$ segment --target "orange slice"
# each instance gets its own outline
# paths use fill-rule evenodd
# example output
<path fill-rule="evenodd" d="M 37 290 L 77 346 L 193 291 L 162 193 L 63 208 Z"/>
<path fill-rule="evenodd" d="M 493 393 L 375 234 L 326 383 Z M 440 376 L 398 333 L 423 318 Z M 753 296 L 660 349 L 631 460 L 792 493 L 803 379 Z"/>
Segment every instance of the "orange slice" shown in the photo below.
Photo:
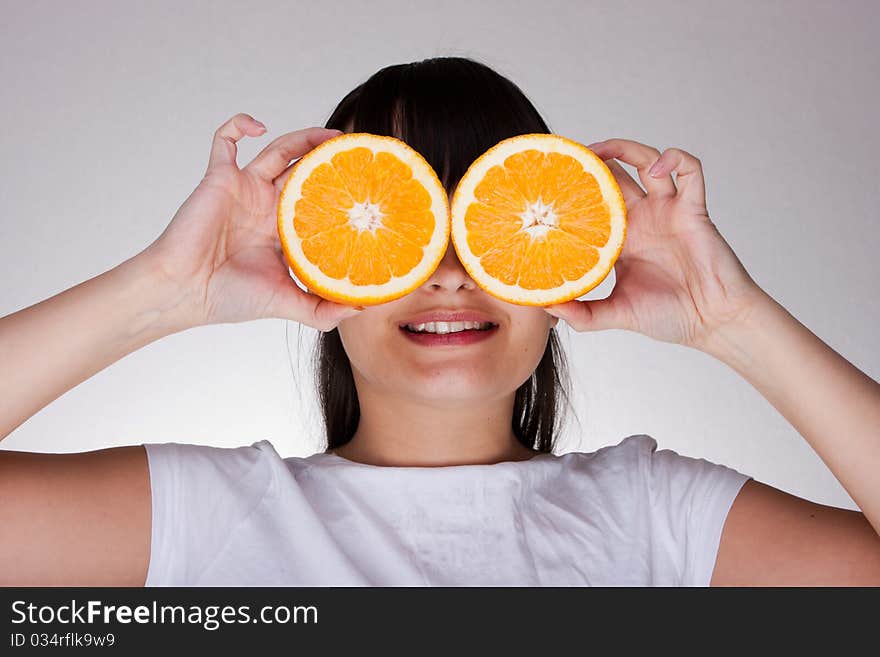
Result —
<path fill-rule="evenodd" d="M 382 303 L 401 297 L 424 283 L 440 264 L 449 242 L 448 195 L 433 169 L 419 153 L 400 139 L 366 133 L 348 133 L 325 141 L 302 157 L 294 166 L 280 196 L 278 208 L 278 230 L 285 257 L 294 274 L 309 290 L 338 303 L 365 305 Z"/>
<path fill-rule="evenodd" d="M 506 301 L 522 305 L 546 305 L 565 302 L 581 296 L 602 282 L 612 268 L 621 251 L 626 233 L 626 208 L 620 188 L 607 165 L 587 147 L 557 134 L 522 134 L 499 142 L 474 161 L 458 184 L 451 203 L 451 236 L 459 259 L 474 281 L 489 294 Z"/>

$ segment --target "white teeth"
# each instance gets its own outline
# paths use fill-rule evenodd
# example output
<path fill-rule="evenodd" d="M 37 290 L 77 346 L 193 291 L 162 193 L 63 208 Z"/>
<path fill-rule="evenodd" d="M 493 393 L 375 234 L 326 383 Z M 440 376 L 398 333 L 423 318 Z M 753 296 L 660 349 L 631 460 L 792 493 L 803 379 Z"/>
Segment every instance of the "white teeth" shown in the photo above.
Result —
<path fill-rule="evenodd" d="M 464 330 L 483 329 L 491 327 L 491 323 L 487 322 L 465 321 L 467 322 L 430 322 L 418 324 L 407 324 L 405 328 L 418 332 L 426 332 L 440 334 L 452 333 Z"/>

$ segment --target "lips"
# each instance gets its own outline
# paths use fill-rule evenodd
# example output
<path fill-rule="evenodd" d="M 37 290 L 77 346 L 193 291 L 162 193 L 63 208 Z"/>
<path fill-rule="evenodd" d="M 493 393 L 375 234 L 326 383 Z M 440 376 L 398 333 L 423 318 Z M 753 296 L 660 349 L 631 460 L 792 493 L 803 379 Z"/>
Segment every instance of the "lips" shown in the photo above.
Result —
<path fill-rule="evenodd" d="M 497 326 L 500 322 L 491 315 L 483 311 L 468 309 L 436 309 L 425 311 L 406 318 L 398 322 L 398 327 L 403 328 L 408 324 L 415 325 L 432 322 L 470 322 L 491 323 Z"/>
<path fill-rule="evenodd" d="M 467 330 L 443 334 L 411 332 L 401 328 L 401 332 L 407 340 L 419 346 L 432 348 L 449 347 L 459 348 L 489 340 L 500 331 L 496 324 L 493 328 L 482 330 Z"/>

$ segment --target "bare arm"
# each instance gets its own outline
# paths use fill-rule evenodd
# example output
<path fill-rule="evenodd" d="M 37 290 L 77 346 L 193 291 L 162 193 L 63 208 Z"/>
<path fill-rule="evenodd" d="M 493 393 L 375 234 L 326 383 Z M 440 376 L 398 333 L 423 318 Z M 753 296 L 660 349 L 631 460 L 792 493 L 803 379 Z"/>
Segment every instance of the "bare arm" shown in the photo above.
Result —
<path fill-rule="evenodd" d="M 263 132 L 247 114 L 237 114 L 215 132 L 208 169 L 202 181 L 178 211 L 161 236 L 144 251 L 104 273 L 41 302 L 0 319 L 0 440 L 54 399 L 122 357 L 159 338 L 197 325 L 246 321 L 266 317 L 288 318 L 326 331 L 357 311 L 304 292 L 292 281 L 278 239 L 276 211 L 278 198 L 291 169 L 290 160 L 298 158 L 335 133 L 316 127 L 283 134 L 263 149 L 246 168 L 240 170 L 236 164 L 237 142 L 247 134 L 257 135 Z"/>
<path fill-rule="evenodd" d="M 67 391 L 126 355 L 155 340 L 189 326 L 187 294 L 162 277 L 158 268 L 145 251 L 112 269 L 43 301 L 0 319 L 0 425 L 0 439 L 6 436 L 31 416 Z"/>
<path fill-rule="evenodd" d="M 626 329 L 703 351 L 725 362 L 757 389 L 813 447 L 864 513 L 815 504 L 756 481 L 746 482 L 733 504 L 722 533 L 712 584 L 880 584 L 880 480 L 876 475 L 880 462 L 880 386 L 814 335 L 755 283 L 708 215 L 702 164 L 693 154 L 675 147 L 663 151 L 631 140 L 612 139 L 589 145 L 608 165 L 619 184 L 627 205 L 627 236 L 617 266 L 617 284 L 608 299 L 566 302 L 545 308 L 552 315 L 563 318 L 577 330 Z M 634 165 L 643 188 L 615 160 Z"/>
<path fill-rule="evenodd" d="M 734 502 L 725 522 L 711 582 L 711 586 L 880 586 L 880 538 L 861 512 L 819 504 L 790 494 L 755 480 L 746 481 Z"/>
<path fill-rule="evenodd" d="M 4 529 L 4 540 L 0 542 L 0 585 L 144 585 L 149 559 L 151 528 L 151 498 L 146 454 L 142 445 L 71 454 L 48 454 L 0 451 L 0 524 Z M 188 296 L 162 276 L 146 251 L 112 269 L 41 302 L 0 319 L 0 400 L 0 425 L 4 438 L 25 420 L 72 387 L 145 344 L 188 326 Z"/>
<path fill-rule="evenodd" d="M 757 482 L 748 482 L 734 502 L 725 525 L 712 584 L 747 584 L 880 585 L 880 479 L 876 476 L 880 462 L 880 385 L 819 339 L 769 295 L 764 294 L 741 319 L 718 328 L 700 349 L 721 360 L 738 372 L 772 404 L 812 446 L 863 512 L 831 507 L 804 500 Z"/>
<path fill-rule="evenodd" d="M 146 454 L 143 446 L 128 446 L 83 453 L 52 454 L 0 451 L 0 524 L 3 528 L 3 539 L 0 543 L 0 586 L 143 586 L 149 562 L 151 535 L 151 496 Z"/>
<path fill-rule="evenodd" d="M 876 531 L 880 533 L 880 479 L 877 474 L 880 463 L 880 385 L 828 346 L 766 293 L 742 321 L 718 329 L 703 350 L 724 362 L 740 374 L 782 414 L 818 454 L 854 500 Z"/>
<path fill-rule="evenodd" d="M 278 197 L 291 168 L 288 164 L 334 133 L 315 127 L 282 135 L 272 142 L 242 171 L 236 164 L 236 142 L 247 134 L 262 134 L 251 117 L 238 113 L 215 132 L 207 173 L 159 238 L 145 250 L 112 269 L 41 302 L 0 319 L 0 438 L 4 437 L 60 395 L 135 350 L 162 337 L 195 326 L 272 317 L 291 319 L 327 331 L 355 310 L 304 292 L 291 280 L 278 241 L 275 212 Z M 0 450 L 0 585 L 139 585 L 144 584 L 149 562 L 151 531 L 151 492 L 147 459 L 143 445 L 69 454 L 41 454 Z"/>

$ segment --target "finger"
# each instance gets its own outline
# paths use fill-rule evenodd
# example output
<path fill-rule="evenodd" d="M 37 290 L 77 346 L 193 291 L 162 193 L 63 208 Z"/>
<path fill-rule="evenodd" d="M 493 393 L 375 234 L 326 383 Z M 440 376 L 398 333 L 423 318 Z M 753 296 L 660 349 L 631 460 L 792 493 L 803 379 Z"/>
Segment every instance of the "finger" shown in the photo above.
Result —
<path fill-rule="evenodd" d="M 283 172 L 293 159 L 299 158 L 326 140 L 339 135 L 341 131 L 328 129 L 320 127 L 311 127 L 281 135 L 263 149 L 245 168 L 271 184 Z"/>
<path fill-rule="evenodd" d="M 576 331 L 591 331 L 611 329 L 619 329 L 632 330 L 632 323 L 629 314 L 622 303 L 611 297 L 603 299 L 584 301 L 576 300 L 544 307 L 545 311 L 553 316 L 561 318 Z"/>
<path fill-rule="evenodd" d="M 304 291 L 291 279 L 290 284 L 285 286 L 274 298 L 268 310 L 271 317 L 293 320 L 322 331 L 329 331 L 336 327 L 340 321 L 358 315 L 364 308 L 354 307 L 336 303 L 321 297 L 309 291 Z"/>
<path fill-rule="evenodd" d="M 298 161 L 291 164 L 283 170 L 281 174 L 277 176 L 274 180 L 274 184 L 279 195 L 282 192 L 287 180 L 295 167 Z"/>
<path fill-rule="evenodd" d="M 627 206 L 632 206 L 634 202 L 638 201 L 646 196 L 646 192 L 623 168 L 619 163 L 612 159 L 605 163 L 614 174 L 626 202 Z"/>
<path fill-rule="evenodd" d="M 625 170 L 615 159 L 607 159 L 604 162 L 614 174 L 625 200 L 628 205 L 646 196 L 646 192 Z M 599 142 L 587 146 L 593 151 L 604 142 Z"/>
<path fill-rule="evenodd" d="M 282 173 L 274 179 L 274 185 L 279 195 L 282 191 L 289 177 L 299 160 L 298 160 L 284 169 Z"/>
<path fill-rule="evenodd" d="M 604 160 L 614 158 L 631 165 L 637 169 L 640 181 L 649 195 L 660 196 L 675 196 L 676 188 L 672 178 L 668 173 L 659 177 L 648 176 L 648 171 L 661 155 L 657 149 L 632 140 L 620 139 L 610 139 L 588 147 L 595 153 Z"/>
<path fill-rule="evenodd" d="M 279 195 L 282 192 L 287 180 L 293 169 L 298 161 L 285 168 L 283 172 L 278 176 L 274 179 L 273 183 Z"/>
<path fill-rule="evenodd" d="M 231 165 L 236 167 L 237 148 L 236 143 L 246 135 L 254 137 L 261 135 L 267 129 L 262 124 L 248 114 L 238 113 L 218 128 L 214 135 L 207 172 L 217 167 Z"/>
<path fill-rule="evenodd" d="M 677 148 L 668 148 L 663 154 L 655 166 L 657 173 L 653 174 L 662 177 L 671 176 L 672 171 L 676 172 L 675 184 L 677 185 L 679 197 L 704 207 L 706 202 L 705 195 L 705 185 L 701 161 L 690 153 Z"/>

